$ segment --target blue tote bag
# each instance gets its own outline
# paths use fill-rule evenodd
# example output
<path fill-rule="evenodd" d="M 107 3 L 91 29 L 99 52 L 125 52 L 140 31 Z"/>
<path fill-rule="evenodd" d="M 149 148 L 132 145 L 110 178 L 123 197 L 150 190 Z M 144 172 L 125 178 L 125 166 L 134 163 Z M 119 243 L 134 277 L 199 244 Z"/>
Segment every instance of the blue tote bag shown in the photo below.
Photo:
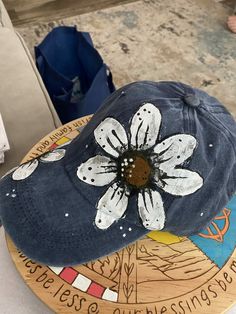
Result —
<path fill-rule="evenodd" d="M 112 79 L 112 75 L 109 69 L 102 59 L 99 53 L 94 47 L 89 33 L 77 31 L 76 27 L 61 26 L 53 29 L 35 49 L 36 64 L 45 85 L 56 110 L 62 123 L 66 123 L 72 120 L 95 112 L 107 96 L 109 96 L 115 89 Z"/>

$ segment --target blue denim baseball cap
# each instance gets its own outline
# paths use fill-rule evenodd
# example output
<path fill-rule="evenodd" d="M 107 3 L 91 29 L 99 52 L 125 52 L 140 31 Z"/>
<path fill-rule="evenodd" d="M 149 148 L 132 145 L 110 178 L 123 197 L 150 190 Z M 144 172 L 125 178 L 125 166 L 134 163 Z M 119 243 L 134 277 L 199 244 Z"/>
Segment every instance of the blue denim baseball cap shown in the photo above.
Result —
<path fill-rule="evenodd" d="M 86 262 L 114 252 L 145 235 L 151 230 L 159 230 L 168 231 L 181 236 L 188 236 L 200 232 L 229 201 L 236 189 L 236 124 L 232 116 L 220 102 L 203 91 L 178 82 L 163 82 L 140 81 L 125 86 L 109 96 L 84 129 L 69 145 L 60 147 L 18 167 L 0 180 L 0 216 L 6 231 L 15 243 L 28 257 L 45 264 L 57 266 L 73 265 Z"/>

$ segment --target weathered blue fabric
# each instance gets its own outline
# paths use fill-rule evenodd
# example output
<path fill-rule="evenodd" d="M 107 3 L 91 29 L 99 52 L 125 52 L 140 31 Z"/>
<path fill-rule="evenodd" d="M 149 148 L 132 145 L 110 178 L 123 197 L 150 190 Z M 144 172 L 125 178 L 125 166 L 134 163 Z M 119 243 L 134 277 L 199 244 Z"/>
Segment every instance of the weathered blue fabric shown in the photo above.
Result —
<path fill-rule="evenodd" d="M 123 218 L 114 223 L 107 230 L 100 230 L 94 224 L 98 201 L 107 189 L 107 186 L 98 187 L 87 184 L 78 179 L 76 172 L 79 165 L 97 154 L 107 155 L 96 142 L 94 136 L 94 131 L 101 121 L 108 117 L 112 117 L 118 120 L 129 134 L 130 120 L 139 107 L 145 102 L 149 102 L 157 106 L 162 115 L 162 121 L 157 142 L 175 134 L 183 133 L 193 135 L 197 140 L 198 144 L 191 158 L 179 167 L 199 173 L 204 181 L 203 186 L 194 193 L 182 197 L 169 194 L 157 188 L 163 199 L 166 216 L 164 231 L 169 231 L 177 235 L 188 236 L 200 232 L 229 201 L 236 189 L 236 124 L 233 118 L 221 103 L 204 92 L 178 82 L 158 82 L 143 81 L 129 84 L 110 95 L 78 137 L 68 145 L 65 157 L 59 161 L 51 163 L 40 163 L 36 171 L 27 179 L 20 181 L 13 181 L 11 173 L 0 181 L 0 214 L 4 227 L 15 243 L 27 256 L 42 263 L 58 266 L 78 264 L 92 260 L 113 252 L 144 236 L 148 231 L 143 226 L 138 214 L 137 203 L 137 193 L 131 194 L 126 212 Z M 16 194 L 14 198 L 5 196 L 14 189 Z M 70 213 L 67 218 L 64 213 Z"/>

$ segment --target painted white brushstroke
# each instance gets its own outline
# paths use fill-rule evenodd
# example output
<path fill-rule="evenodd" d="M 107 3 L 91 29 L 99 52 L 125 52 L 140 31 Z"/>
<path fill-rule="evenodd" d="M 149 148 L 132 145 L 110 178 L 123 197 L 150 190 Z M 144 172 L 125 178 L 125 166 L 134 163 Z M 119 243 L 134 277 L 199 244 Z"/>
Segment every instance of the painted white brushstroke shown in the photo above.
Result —
<path fill-rule="evenodd" d="M 26 163 L 20 166 L 14 171 L 12 175 L 12 179 L 17 181 L 22 180 L 27 178 L 35 171 L 38 166 L 39 163 L 37 159 L 33 159 L 35 160 Z"/>
<path fill-rule="evenodd" d="M 89 159 L 84 163 L 83 163 L 79 166 L 77 171 L 77 175 L 79 179 L 88 184 L 96 186 L 103 186 L 108 184 L 116 178 L 117 174 L 116 163 L 113 161 L 108 157 L 100 155 L 96 155 L 96 156 Z"/>
<path fill-rule="evenodd" d="M 183 196 L 191 194 L 195 192 L 200 188 L 202 187 L 203 183 L 203 178 L 197 173 L 189 170 L 183 169 L 169 169 L 167 173 L 167 177 L 163 179 L 163 180 L 165 184 L 163 188 L 162 189 L 166 192 L 172 194 L 172 195 Z M 169 175 L 170 178 L 168 178 Z"/>
<path fill-rule="evenodd" d="M 91 280 L 90 279 L 86 277 L 81 274 L 79 274 L 75 280 L 72 285 L 77 288 L 81 290 L 82 291 L 86 292 L 89 287 L 91 283 Z"/>
<path fill-rule="evenodd" d="M 142 106 L 139 109 L 132 118 L 130 130 L 131 134 L 131 145 L 136 149 L 148 149 L 155 145 L 158 135 L 161 122 L 161 114 L 158 108 L 156 108 L 152 103 L 147 103 Z"/>
<path fill-rule="evenodd" d="M 109 289 L 108 287 L 104 292 L 102 296 L 102 299 L 114 302 L 117 302 L 118 298 L 118 293 Z"/>
<path fill-rule="evenodd" d="M 66 151 L 65 149 L 56 149 L 51 152 L 49 152 L 44 155 L 40 157 L 40 161 L 45 162 L 53 162 L 61 160 L 65 155 Z"/>
<path fill-rule="evenodd" d="M 119 187 L 117 183 L 115 183 L 111 186 L 110 186 L 103 196 L 102 196 L 97 205 L 97 212 L 96 216 L 95 221 L 96 226 L 100 229 L 106 229 L 117 220 L 122 217 L 127 207 L 128 203 L 129 192 L 127 187 Z"/>
<path fill-rule="evenodd" d="M 128 142 L 127 136 L 124 128 L 123 127 L 116 119 L 112 118 L 107 118 L 99 124 L 95 130 L 94 133 L 95 138 L 97 142 L 102 148 L 105 151 L 109 154 L 117 158 L 120 154 L 122 152 L 127 148 Z"/>
<path fill-rule="evenodd" d="M 154 152 L 159 155 L 158 159 L 160 160 L 160 169 L 165 169 L 172 168 L 176 166 L 181 164 L 192 155 L 197 143 L 195 138 L 191 135 L 185 134 L 178 134 L 170 137 L 158 144 L 154 147 Z"/>
<path fill-rule="evenodd" d="M 139 214 L 142 220 L 143 224 L 146 229 L 153 230 L 159 230 L 163 229 L 165 221 L 165 213 L 162 199 L 160 194 L 158 191 L 154 191 L 150 189 L 145 189 L 145 191 L 138 194 L 138 206 Z"/>

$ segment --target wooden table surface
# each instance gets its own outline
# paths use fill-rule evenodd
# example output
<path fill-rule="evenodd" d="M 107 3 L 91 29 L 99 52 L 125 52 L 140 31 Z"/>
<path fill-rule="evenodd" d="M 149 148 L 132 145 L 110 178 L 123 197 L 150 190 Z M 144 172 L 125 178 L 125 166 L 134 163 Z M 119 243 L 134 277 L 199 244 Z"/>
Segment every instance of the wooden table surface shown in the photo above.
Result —
<path fill-rule="evenodd" d="M 235 225 L 236 217 L 236 196 L 214 220 L 208 229 L 203 230 L 201 234 L 186 238 L 182 238 L 163 232 L 152 232 L 142 239 L 118 252 L 91 262 L 73 267 L 53 267 L 42 265 L 31 260 L 15 247 L 11 239 L 7 236 L 8 249 L 15 264 L 23 279 L 36 295 L 56 313 L 69 313 L 134 314 L 183 313 L 212 314 L 223 313 L 234 304 L 236 297 L 236 229 Z M 85 124 L 89 121 L 90 117 L 88 116 L 69 123 L 52 132 L 39 142 L 27 155 L 24 159 L 25 161 L 35 157 L 50 149 L 57 147 L 65 143 L 78 135 Z"/>

